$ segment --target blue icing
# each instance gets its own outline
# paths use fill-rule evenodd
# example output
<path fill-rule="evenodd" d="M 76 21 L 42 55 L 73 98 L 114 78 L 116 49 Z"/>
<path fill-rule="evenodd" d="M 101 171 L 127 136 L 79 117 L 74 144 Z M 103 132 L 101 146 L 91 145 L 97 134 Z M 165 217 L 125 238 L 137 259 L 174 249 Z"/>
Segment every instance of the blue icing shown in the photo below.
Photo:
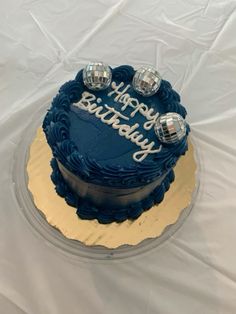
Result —
<path fill-rule="evenodd" d="M 112 70 L 112 76 L 113 80 L 127 82 L 131 82 L 133 78 L 135 72 L 132 66 L 126 65 L 122 65 L 117 67 Z"/>
<path fill-rule="evenodd" d="M 139 186 L 143 185 L 156 179 L 174 166 L 180 155 L 184 154 L 187 149 L 187 135 L 179 144 L 163 145 L 161 152 L 148 155 L 143 161 L 139 163 L 133 160 L 132 156 L 134 152 L 139 151 L 140 147 L 118 134 L 118 131 L 103 123 L 93 115 L 83 110 L 77 108 L 72 104 L 79 101 L 83 91 L 91 92 L 102 99 L 101 105 L 107 104 L 128 117 L 133 109 L 129 108 L 122 112 L 121 109 L 122 104 L 114 102 L 114 95 L 110 97 L 107 95 L 111 88 L 104 91 L 94 92 L 87 89 L 84 85 L 82 79 L 82 69 L 76 77 L 76 79 L 66 83 L 60 88 L 59 93 L 53 100 L 51 108 L 44 119 L 43 126 L 48 142 L 52 149 L 54 157 L 58 158 L 72 173 L 82 176 L 90 182 L 110 186 L 124 187 Z M 177 112 L 184 117 L 186 116 L 186 109 L 179 103 L 180 99 L 179 95 L 172 89 L 171 84 L 167 81 L 163 80 L 160 88 L 156 94 L 151 97 L 144 97 L 136 93 L 131 86 L 128 92 L 130 96 L 138 99 L 139 103 L 145 103 L 149 108 L 153 108 L 161 114 L 170 111 Z M 156 149 L 160 145 L 153 129 L 146 131 L 142 126 L 146 120 L 140 113 L 136 113 L 135 117 L 122 123 L 132 125 L 137 122 L 140 124 L 138 131 L 148 138 L 149 142 L 154 141 Z M 134 74 L 134 69 L 130 66 L 121 66 L 112 70 L 113 75 L 113 79 L 118 85 L 121 80 L 130 85 Z"/>
<path fill-rule="evenodd" d="M 110 160 L 113 164 L 117 162 L 124 164 L 128 162 L 136 166 L 136 162 L 132 158 L 133 153 L 137 150 L 137 146 L 133 143 L 122 137 L 118 134 L 118 132 L 102 122 L 93 115 L 90 115 L 89 113 L 82 110 L 78 109 L 77 114 L 72 111 L 70 117 L 71 124 L 70 133 L 71 138 L 75 143 L 81 153 L 82 154 L 98 161 L 100 161 L 107 165 L 107 162 Z M 80 137 L 76 136 L 80 133 Z"/>
<path fill-rule="evenodd" d="M 129 164 L 134 166 L 138 166 L 132 157 L 133 153 L 140 150 L 140 147 L 118 134 L 117 130 L 114 130 L 112 127 L 105 124 L 94 115 L 80 109 L 73 105 L 71 105 L 70 120 L 71 124 L 70 131 L 70 137 L 75 143 L 82 154 L 85 154 L 91 158 L 101 162 L 101 164 L 107 164 L 108 160 L 113 164 L 117 163 L 125 165 Z M 141 124 L 137 130 L 144 135 L 144 138 L 149 138 L 149 142 L 154 141 L 155 145 L 157 149 L 160 145 L 153 128 L 150 130 L 144 130 L 143 125 L 147 120 L 144 116 L 137 112 L 133 118 L 129 116 L 134 109 L 129 107 L 123 111 L 121 110 L 122 104 L 114 100 L 115 95 L 109 96 L 107 94 L 113 90 L 110 86 L 106 91 L 92 92 L 97 98 L 101 98 L 102 100 L 101 104 L 96 104 L 99 106 L 107 104 L 126 116 L 130 118 L 130 120 L 121 120 L 120 124 L 127 124 L 131 126 L 137 123 Z M 146 104 L 149 108 L 153 108 L 155 112 L 160 112 L 160 115 L 166 111 L 157 94 L 148 98 L 137 94 L 131 86 L 127 92 L 129 93 L 132 98 L 136 98 L 140 103 L 142 102 Z M 150 155 L 145 158 L 150 161 L 153 157 Z M 115 82 L 119 85 L 119 80 Z M 104 107 L 104 112 L 107 110 Z"/>

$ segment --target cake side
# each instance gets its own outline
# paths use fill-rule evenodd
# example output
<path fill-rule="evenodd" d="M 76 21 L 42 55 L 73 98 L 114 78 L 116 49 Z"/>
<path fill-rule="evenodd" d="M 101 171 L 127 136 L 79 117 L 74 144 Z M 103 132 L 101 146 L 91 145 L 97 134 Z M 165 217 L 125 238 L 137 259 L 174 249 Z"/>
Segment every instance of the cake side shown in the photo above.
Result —
<path fill-rule="evenodd" d="M 79 197 L 78 192 L 80 191 L 75 192 L 71 187 L 69 183 L 65 180 L 58 166 L 57 160 L 54 157 L 51 162 L 52 171 L 51 178 L 55 186 L 55 189 L 58 195 L 64 198 L 67 204 L 76 208 L 76 212 L 78 216 L 82 219 L 97 219 L 99 223 L 106 224 L 114 222 L 122 222 L 128 219 L 132 220 L 136 219 L 145 211 L 151 208 L 153 205 L 161 203 L 164 198 L 164 194 L 169 190 L 171 184 L 175 178 L 173 169 L 171 169 L 161 183 L 154 188 L 146 197 L 138 202 L 134 201 L 129 205 L 125 207 L 113 207 L 107 202 L 104 203 L 103 206 L 98 207 L 91 203 L 87 198 Z"/>

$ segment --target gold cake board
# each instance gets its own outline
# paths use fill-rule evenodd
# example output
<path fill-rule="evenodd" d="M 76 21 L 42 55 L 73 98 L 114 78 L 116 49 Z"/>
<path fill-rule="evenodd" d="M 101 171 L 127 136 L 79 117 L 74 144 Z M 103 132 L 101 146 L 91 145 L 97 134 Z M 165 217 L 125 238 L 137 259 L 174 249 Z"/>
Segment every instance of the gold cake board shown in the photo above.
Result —
<path fill-rule="evenodd" d="M 50 178 L 52 170 L 50 164 L 52 154 L 41 127 L 40 127 L 30 147 L 29 157 L 27 166 L 28 180 L 28 188 L 32 194 L 33 200 L 35 205 L 45 216 L 48 223 L 59 230 L 67 238 L 80 241 L 88 246 L 101 245 L 110 248 L 116 248 L 122 245 L 135 245 L 148 238 L 155 238 L 160 236 L 167 226 L 175 223 L 183 210 L 190 205 L 193 192 L 195 188 L 195 179 L 196 163 L 194 157 L 194 151 L 192 143 L 189 140 L 189 149 L 185 156 L 182 156 L 175 167 L 175 180 L 171 185 L 169 191 L 165 193 L 165 197 L 161 204 L 153 206 L 151 209 L 143 213 L 139 218 L 134 221 L 127 220 L 121 223 L 99 224 L 97 220 L 83 220 L 78 217 L 76 213 L 76 209 L 66 204 L 65 200 L 56 193 L 54 185 Z"/>

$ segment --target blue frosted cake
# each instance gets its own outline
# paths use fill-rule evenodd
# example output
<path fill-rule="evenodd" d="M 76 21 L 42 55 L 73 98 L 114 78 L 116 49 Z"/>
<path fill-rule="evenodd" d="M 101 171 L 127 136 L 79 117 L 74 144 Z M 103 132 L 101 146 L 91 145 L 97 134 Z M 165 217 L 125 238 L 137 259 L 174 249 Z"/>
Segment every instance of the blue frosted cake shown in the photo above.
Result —
<path fill-rule="evenodd" d="M 43 129 L 53 154 L 51 179 L 55 185 L 56 192 L 71 206 L 75 207 L 77 215 L 83 219 L 96 219 L 101 223 L 121 222 L 127 219 L 135 219 L 155 204 L 162 202 L 164 195 L 174 180 L 174 167 L 181 155 L 185 154 L 188 147 L 187 142 L 189 127 L 185 120 L 186 110 L 180 103 L 180 96 L 172 88 L 169 82 L 161 78 L 159 73 L 152 67 L 142 67 L 136 70 L 128 64 L 112 68 L 103 63 L 97 62 L 87 64 L 84 69 L 80 70 L 74 80 L 69 81 L 62 86 L 52 102 L 43 122 Z"/>

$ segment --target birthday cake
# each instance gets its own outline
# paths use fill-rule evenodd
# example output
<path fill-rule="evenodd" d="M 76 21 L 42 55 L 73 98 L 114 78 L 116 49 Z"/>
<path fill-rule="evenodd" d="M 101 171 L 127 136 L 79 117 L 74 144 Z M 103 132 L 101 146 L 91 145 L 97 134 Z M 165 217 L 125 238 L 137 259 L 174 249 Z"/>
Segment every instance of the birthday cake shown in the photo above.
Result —
<path fill-rule="evenodd" d="M 53 153 L 51 178 L 55 186 L 55 190 L 71 206 L 75 207 L 77 215 L 83 219 L 96 219 L 101 223 L 121 222 L 127 219 L 135 219 L 155 204 L 161 203 L 166 192 L 174 180 L 174 167 L 179 159 L 188 149 L 187 137 L 190 129 L 185 119 L 187 110 L 180 104 L 180 95 L 172 87 L 170 83 L 162 78 L 157 70 L 150 66 L 141 67 L 136 70 L 128 64 L 113 68 L 101 62 L 94 62 L 88 64 L 84 69 L 80 70 L 74 79 L 62 85 L 54 99 L 43 121 L 43 128 L 48 143 Z"/>

